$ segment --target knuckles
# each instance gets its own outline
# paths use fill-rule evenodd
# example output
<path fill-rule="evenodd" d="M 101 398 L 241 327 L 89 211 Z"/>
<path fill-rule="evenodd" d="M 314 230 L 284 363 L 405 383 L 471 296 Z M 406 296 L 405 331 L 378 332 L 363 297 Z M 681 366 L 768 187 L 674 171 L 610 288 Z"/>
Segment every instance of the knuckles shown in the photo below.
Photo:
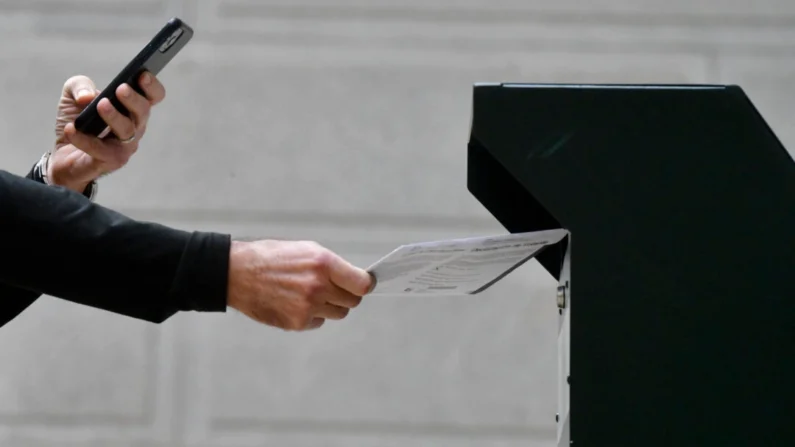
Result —
<path fill-rule="evenodd" d="M 287 324 L 285 325 L 284 329 L 290 331 L 300 331 L 306 328 L 308 319 L 294 318 L 289 319 Z"/>
<path fill-rule="evenodd" d="M 132 148 L 127 151 L 117 151 L 117 158 L 116 162 L 117 166 L 117 169 L 122 167 L 126 165 L 129 161 L 134 153 L 134 149 L 138 148 Z"/>
<path fill-rule="evenodd" d="M 305 266 L 310 273 L 318 279 L 325 280 L 327 276 L 327 273 L 333 261 L 333 255 L 329 250 L 314 242 L 303 242 L 301 247 L 304 252 L 305 262 Z"/>
<path fill-rule="evenodd" d="M 354 296 L 354 297 L 351 301 L 350 309 L 351 308 L 352 309 L 358 307 L 361 303 L 363 299 L 363 297 L 361 296 Z"/>
<path fill-rule="evenodd" d="M 307 300 L 311 301 L 315 298 L 322 294 L 326 288 L 326 283 L 324 280 L 324 278 L 318 275 L 311 275 L 308 279 L 303 282 L 301 288 L 304 296 Z"/>
<path fill-rule="evenodd" d="M 64 91 L 72 91 L 75 93 L 82 88 L 93 89 L 92 82 L 87 76 L 83 75 L 74 75 L 69 78 L 64 82 L 63 87 Z"/>
<path fill-rule="evenodd" d="M 140 104 L 136 106 L 136 111 L 138 115 L 143 117 L 147 117 L 150 115 L 151 111 L 151 107 L 152 107 L 149 101 L 148 101 L 143 100 Z"/>
<path fill-rule="evenodd" d="M 315 242 L 308 241 L 302 243 L 302 248 L 306 253 L 308 260 L 309 268 L 313 270 L 325 271 L 331 262 L 332 256 L 329 250 Z"/>
<path fill-rule="evenodd" d="M 296 308 L 286 320 L 285 329 L 289 330 L 298 331 L 305 329 L 312 320 L 312 307 L 308 302 L 304 302 L 296 306 Z"/>

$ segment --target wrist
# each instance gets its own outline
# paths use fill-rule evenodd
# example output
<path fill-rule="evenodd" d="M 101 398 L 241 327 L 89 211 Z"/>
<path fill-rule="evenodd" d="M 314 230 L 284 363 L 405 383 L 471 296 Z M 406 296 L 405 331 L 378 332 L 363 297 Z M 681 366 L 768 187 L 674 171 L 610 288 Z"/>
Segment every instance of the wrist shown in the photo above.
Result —
<path fill-rule="evenodd" d="M 68 175 L 63 175 L 64 173 L 54 168 L 53 163 L 46 163 L 46 174 L 50 184 L 60 186 L 81 193 L 85 191 L 92 182 L 91 180 L 68 179 Z"/>
<path fill-rule="evenodd" d="M 230 245 L 228 278 L 227 291 L 227 306 L 235 309 L 240 310 L 241 298 L 241 283 L 246 280 L 242 278 L 248 256 L 249 246 L 250 243 L 232 240 Z"/>
<path fill-rule="evenodd" d="M 51 161 L 51 153 L 47 151 L 34 166 L 30 175 L 33 180 L 52 186 L 60 186 L 74 191 L 80 193 L 92 201 L 96 195 L 98 188 L 97 184 L 95 180 L 65 180 L 64 177 L 69 178 L 55 168 Z"/>

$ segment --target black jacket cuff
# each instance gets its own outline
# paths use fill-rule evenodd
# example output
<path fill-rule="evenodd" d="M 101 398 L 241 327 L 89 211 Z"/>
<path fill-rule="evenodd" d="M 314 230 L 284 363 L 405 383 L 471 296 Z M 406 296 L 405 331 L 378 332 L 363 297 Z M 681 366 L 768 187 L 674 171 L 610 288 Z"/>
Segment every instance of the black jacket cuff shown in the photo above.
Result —
<path fill-rule="evenodd" d="M 193 232 L 182 255 L 173 285 L 172 294 L 180 310 L 187 311 L 214 312 L 225 312 L 227 305 L 227 294 L 230 250 L 231 246 L 231 236 L 216 233 L 200 232 Z"/>

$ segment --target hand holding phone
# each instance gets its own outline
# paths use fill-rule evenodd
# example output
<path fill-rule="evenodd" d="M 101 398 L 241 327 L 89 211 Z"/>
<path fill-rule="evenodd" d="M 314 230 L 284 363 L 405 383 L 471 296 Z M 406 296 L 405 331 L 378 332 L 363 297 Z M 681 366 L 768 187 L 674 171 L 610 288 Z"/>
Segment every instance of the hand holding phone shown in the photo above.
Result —
<path fill-rule="evenodd" d="M 98 137 L 106 131 L 107 125 L 97 111 L 97 105 L 102 98 L 107 98 L 116 109 L 125 116 L 129 116 L 129 112 L 119 100 L 115 94 L 118 87 L 126 83 L 139 93 L 145 95 L 138 82 L 143 72 L 149 72 L 156 76 L 193 37 L 193 29 L 178 18 L 172 18 L 105 88 L 80 114 L 75 121 L 75 127 L 79 132 Z"/>

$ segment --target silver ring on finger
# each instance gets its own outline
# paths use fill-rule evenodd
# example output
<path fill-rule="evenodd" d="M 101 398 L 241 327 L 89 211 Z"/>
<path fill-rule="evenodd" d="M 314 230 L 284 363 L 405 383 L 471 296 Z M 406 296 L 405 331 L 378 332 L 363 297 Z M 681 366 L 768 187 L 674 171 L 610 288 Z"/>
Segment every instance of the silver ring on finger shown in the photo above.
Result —
<path fill-rule="evenodd" d="M 129 138 L 125 139 L 119 139 L 120 143 L 123 144 L 128 144 L 136 140 L 136 132 L 134 132 Z"/>

